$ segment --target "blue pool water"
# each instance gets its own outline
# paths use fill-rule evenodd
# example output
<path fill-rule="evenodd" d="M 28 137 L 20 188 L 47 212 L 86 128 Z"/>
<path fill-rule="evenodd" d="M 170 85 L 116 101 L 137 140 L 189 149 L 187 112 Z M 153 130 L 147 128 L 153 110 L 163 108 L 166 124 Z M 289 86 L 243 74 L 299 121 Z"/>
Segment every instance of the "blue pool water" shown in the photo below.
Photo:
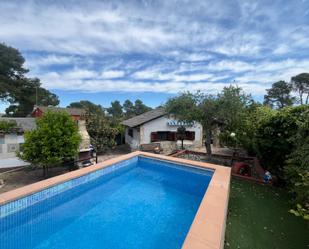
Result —
<path fill-rule="evenodd" d="M 212 176 L 211 171 L 192 168 L 142 157 L 135 162 L 113 172 L 44 200 L 0 219 L 0 249 L 33 249 L 95 249 L 100 248 L 115 249 L 148 249 L 181 248 L 182 245 Z"/>

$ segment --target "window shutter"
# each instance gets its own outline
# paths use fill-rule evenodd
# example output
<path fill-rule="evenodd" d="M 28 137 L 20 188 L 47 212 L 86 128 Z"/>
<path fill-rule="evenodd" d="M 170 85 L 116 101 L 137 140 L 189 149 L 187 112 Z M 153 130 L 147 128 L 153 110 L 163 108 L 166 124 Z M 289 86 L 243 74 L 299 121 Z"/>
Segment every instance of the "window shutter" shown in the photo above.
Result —
<path fill-rule="evenodd" d="M 191 140 L 191 141 L 195 140 L 195 132 L 187 131 L 186 132 L 186 140 Z"/>
<path fill-rule="evenodd" d="M 190 132 L 190 140 L 194 141 L 195 139 L 195 132 Z"/>
<path fill-rule="evenodd" d="M 177 133 L 175 132 L 171 132 L 172 134 L 172 141 L 177 141 Z"/>
<path fill-rule="evenodd" d="M 151 132 L 151 142 L 156 142 L 158 140 L 157 136 L 157 132 Z"/>

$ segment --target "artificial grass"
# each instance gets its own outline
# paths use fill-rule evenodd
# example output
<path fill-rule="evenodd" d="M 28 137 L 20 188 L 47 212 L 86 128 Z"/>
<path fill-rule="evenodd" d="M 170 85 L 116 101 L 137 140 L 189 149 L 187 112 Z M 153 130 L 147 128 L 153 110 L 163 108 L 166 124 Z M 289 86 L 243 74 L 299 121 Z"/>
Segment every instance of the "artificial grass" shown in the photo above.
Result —
<path fill-rule="evenodd" d="M 263 186 L 244 181 L 233 179 L 231 183 L 229 206 L 229 210 L 226 227 L 225 249 L 240 249 L 244 248 L 253 249 L 302 249 L 309 248 L 309 223 L 301 218 L 288 213 L 290 207 L 288 196 L 285 190 L 267 186 Z"/>

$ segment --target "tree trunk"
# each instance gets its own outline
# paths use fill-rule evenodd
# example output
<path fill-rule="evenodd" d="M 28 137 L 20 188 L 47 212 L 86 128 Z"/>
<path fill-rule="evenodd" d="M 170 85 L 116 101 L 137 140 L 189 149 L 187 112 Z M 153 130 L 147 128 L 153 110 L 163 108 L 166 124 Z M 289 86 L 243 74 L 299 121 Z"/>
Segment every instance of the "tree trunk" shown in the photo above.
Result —
<path fill-rule="evenodd" d="M 211 156 L 212 153 L 211 148 L 211 139 L 212 133 L 211 129 L 207 129 L 206 132 L 206 137 L 205 142 L 206 152 L 208 156 Z"/>
<path fill-rule="evenodd" d="M 43 177 L 46 178 L 47 178 L 48 172 L 47 167 L 45 164 L 43 167 Z"/>
<path fill-rule="evenodd" d="M 182 140 L 182 146 L 181 144 L 182 147 L 182 151 L 184 149 L 183 142 L 184 140 L 182 138 L 181 142 Z"/>

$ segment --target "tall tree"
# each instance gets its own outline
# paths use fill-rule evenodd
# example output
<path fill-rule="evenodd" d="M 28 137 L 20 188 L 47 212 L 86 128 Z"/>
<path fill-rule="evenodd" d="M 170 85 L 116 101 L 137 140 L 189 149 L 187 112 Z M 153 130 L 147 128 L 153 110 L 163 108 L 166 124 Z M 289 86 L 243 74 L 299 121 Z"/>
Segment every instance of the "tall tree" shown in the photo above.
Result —
<path fill-rule="evenodd" d="M 89 115 L 86 120 L 86 122 L 87 130 L 90 136 L 91 140 L 91 142 L 94 146 L 98 152 L 102 152 L 109 148 L 110 148 L 116 145 L 115 138 L 119 131 L 118 129 L 113 127 L 111 123 L 107 118 L 102 115 Z"/>
<path fill-rule="evenodd" d="M 126 99 L 123 105 L 123 109 L 125 113 L 125 118 L 127 119 L 132 117 L 135 116 L 135 110 L 134 105 L 131 101 L 127 99 L 127 101 Z"/>
<path fill-rule="evenodd" d="M 48 168 L 60 163 L 65 160 L 72 159 L 77 155 L 81 138 L 78 131 L 78 127 L 69 114 L 62 112 L 45 112 L 43 117 L 36 120 L 37 128 L 34 130 L 25 133 L 25 142 L 23 145 L 23 152 L 19 154 L 20 158 L 32 164 L 43 168 L 45 178 L 47 175 Z"/>
<path fill-rule="evenodd" d="M 199 92 L 195 93 L 185 92 L 187 93 L 182 93 L 178 96 L 169 99 L 166 104 L 165 107 L 168 113 L 175 115 L 179 120 L 191 122 L 194 121 L 201 123 L 203 127 L 206 137 L 205 143 L 207 154 L 211 156 L 211 147 L 212 131 L 217 123 L 218 105 L 217 99 L 212 95 L 203 94 Z"/>
<path fill-rule="evenodd" d="M 147 106 L 139 99 L 138 98 L 135 102 L 134 107 L 134 111 L 135 115 L 139 115 L 151 110 L 153 108 L 151 108 Z"/>
<path fill-rule="evenodd" d="M 219 107 L 218 112 L 218 117 L 225 127 L 223 127 L 231 132 L 236 132 L 241 123 L 244 119 L 246 115 L 245 110 L 253 101 L 250 95 L 246 94 L 240 87 L 230 85 L 229 87 L 224 87 L 222 91 L 218 94 L 218 103 Z"/>
<path fill-rule="evenodd" d="M 273 83 L 271 88 L 266 90 L 268 92 L 267 93 L 264 97 L 264 104 L 268 105 L 272 107 L 282 108 L 286 106 L 290 106 L 294 104 L 295 98 L 291 95 L 292 89 L 292 84 L 288 83 L 284 81 L 279 81 L 275 83 Z"/>
<path fill-rule="evenodd" d="M 23 67 L 25 60 L 18 50 L 12 47 L 7 46 L 1 42 L 0 44 L 0 97 L 2 101 L 7 98 L 14 89 L 14 85 L 17 86 L 21 85 L 25 74 L 29 71 Z"/>
<path fill-rule="evenodd" d="M 121 117 L 123 113 L 122 107 L 119 101 L 117 100 L 112 102 L 111 103 L 111 107 L 107 108 L 107 112 L 115 119 L 121 118 Z"/>
<path fill-rule="evenodd" d="M 309 98 L 309 73 L 301 73 L 291 78 L 291 83 L 292 81 L 294 91 L 298 92 L 300 104 L 308 104 Z"/>
<path fill-rule="evenodd" d="M 78 102 L 73 102 L 68 105 L 69 108 L 80 108 L 85 110 L 88 115 L 94 115 L 105 116 L 104 110 L 102 106 L 100 105 L 95 104 L 90 101 L 86 100 L 82 100 Z"/>
<path fill-rule="evenodd" d="M 24 64 L 25 60 L 18 50 L 1 43 L 0 44 L 0 100 L 9 103 L 10 105 L 6 110 L 6 114 L 9 116 L 25 116 L 31 113 L 33 107 L 36 103 L 40 105 L 58 105 L 59 101 L 58 97 L 54 94 L 43 88 L 41 86 L 40 80 L 36 78 L 28 78 L 24 75 L 29 71 L 24 68 Z"/>

